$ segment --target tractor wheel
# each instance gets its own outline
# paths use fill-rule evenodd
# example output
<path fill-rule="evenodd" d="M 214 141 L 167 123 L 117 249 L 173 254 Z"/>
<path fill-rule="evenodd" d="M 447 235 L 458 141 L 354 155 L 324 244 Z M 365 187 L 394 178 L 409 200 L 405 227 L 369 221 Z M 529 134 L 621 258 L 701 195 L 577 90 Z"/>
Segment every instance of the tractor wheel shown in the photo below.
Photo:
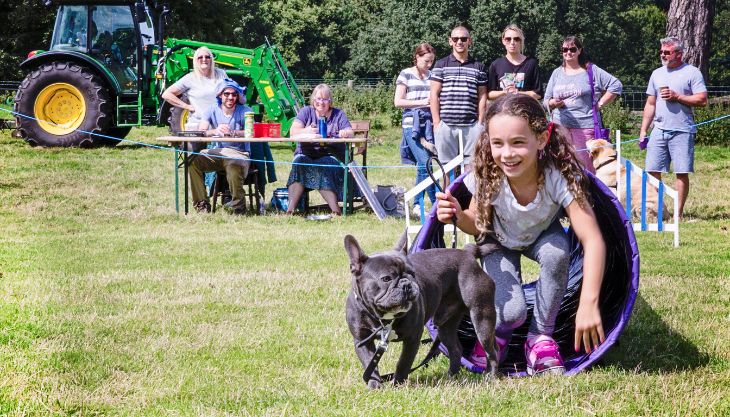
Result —
<path fill-rule="evenodd" d="M 178 132 L 185 131 L 185 126 L 190 115 L 190 111 L 189 110 L 174 106 L 171 106 L 170 112 L 170 116 L 168 120 L 169 124 L 169 129 L 172 134 L 177 134 Z M 189 104 L 187 94 L 183 93 L 179 98 L 184 102 Z"/>
<path fill-rule="evenodd" d="M 118 139 L 113 139 L 105 137 L 98 136 L 94 137 L 94 145 L 101 145 L 114 146 L 120 143 L 120 139 L 124 139 L 128 135 L 132 128 L 133 127 L 110 127 L 104 135 Z"/>
<path fill-rule="evenodd" d="M 103 80 L 88 68 L 73 62 L 54 62 L 44 64 L 32 71 L 23 81 L 17 91 L 15 99 L 15 109 L 20 115 L 16 117 L 17 129 L 25 140 L 33 146 L 60 147 L 78 146 L 87 147 L 101 141 L 91 133 L 108 133 L 112 118 L 112 105 L 108 90 Z"/>

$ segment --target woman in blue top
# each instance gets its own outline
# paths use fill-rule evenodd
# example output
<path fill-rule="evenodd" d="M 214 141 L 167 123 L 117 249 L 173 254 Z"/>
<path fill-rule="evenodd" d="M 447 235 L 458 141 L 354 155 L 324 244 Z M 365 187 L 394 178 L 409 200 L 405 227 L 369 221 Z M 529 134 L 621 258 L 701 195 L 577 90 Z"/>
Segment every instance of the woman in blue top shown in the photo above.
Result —
<path fill-rule="evenodd" d="M 330 208 L 333 214 L 340 216 L 341 212 L 338 202 L 342 199 L 343 181 L 343 172 L 339 162 L 343 162 L 347 144 L 299 143 L 296 149 L 291 172 L 287 183 L 289 203 L 287 213 L 292 215 L 305 190 L 318 190 Z M 299 111 L 291 127 L 290 132 L 292 136 L 307 134 L 318 138 L 318 121 L 320 117 L 324 117 L 327 125 L 327 137 L 334 137 L 345 138 L 352 137 L 354 133 L 349 121 L 342 110 L 332 107 L 332 96 L 329 86 L 325 84 L 319 84 L 314 89 L 310 97 L 310 105 L 303 108 Z"/>
<path fill-rule="evenodd" d="M 590 155 L 585 144 L 587 140 L 594 139 L 594 130 L 592 93 L 587 71 L 589 65 L 592 69 L 594 83 L 593 87 L 598 109 L 611 102 L 622 92 L 622 84 L 618 79 L 589 61 L 589 58 L 578 38 L 574 36 L 568 36 L 563 41 L 562 48 L 563 64 L 553 71 L 545 91 L 544 104 L 552 112 L 552 121 L 568 128 L 578 157 L 584 167 L 590 171 L 595 173 Z"/>

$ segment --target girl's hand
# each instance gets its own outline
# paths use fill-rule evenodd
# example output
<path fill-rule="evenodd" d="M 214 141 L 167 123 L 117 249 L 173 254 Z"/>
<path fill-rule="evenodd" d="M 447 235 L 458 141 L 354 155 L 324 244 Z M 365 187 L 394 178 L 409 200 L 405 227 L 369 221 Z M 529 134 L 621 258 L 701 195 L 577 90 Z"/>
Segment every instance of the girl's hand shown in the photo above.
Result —
<path fill-rule="evenodd" d="M 576 352 L 580 352 L 581 343 L 584 345 L 586 353 L 590 353 L 605 341 L 605 337 L 599 308 L 596 303 L 588 303 L 580 302 L 576 316 L 576 324 L 574 348 Z"/>
<path fill-rule="evenodd" d="M 457 200 L 453 197 L 449 191 L 444 192 L 446 193 L 438 192 L 436 193 L 437 203 L 437 219 L 443 223 L 452 223 L 454 218 L 458 218 L 462 210 Z"/>

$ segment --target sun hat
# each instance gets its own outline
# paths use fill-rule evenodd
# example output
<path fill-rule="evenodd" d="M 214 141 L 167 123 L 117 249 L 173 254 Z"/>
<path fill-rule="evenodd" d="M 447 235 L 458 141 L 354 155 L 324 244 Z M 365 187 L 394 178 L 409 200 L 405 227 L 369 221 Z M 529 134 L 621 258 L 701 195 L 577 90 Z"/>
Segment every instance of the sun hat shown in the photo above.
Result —
<path fill-rule="evenodd" d="M 246 91 L 246 87 L 241 87 L 236 81 L 229 79 L 222 79 L 216 86 L 215 93 L 218 105 L 222 105 L 222 101 L 220 97 L 221 94 L 225 89 L 230 88 L 234 89 L 238 94 L 238 104 L 245 104 L 246 100 L 246 96 L 245 95 Z"/>

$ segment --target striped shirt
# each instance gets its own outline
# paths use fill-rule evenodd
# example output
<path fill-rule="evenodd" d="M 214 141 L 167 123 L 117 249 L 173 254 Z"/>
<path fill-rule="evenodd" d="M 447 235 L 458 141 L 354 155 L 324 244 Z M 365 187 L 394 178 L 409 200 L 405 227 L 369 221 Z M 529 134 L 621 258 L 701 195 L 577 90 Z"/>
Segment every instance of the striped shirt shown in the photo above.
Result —
<path fill-rule="evenodd" d="M 473 125 L 478 119 L 478 87 L 487 87 L 487 71 L 484 64 L 470 56 L 462 64 L 452 53 L 437 61 L 433 69 L 430 81 L 443 83 L 439 99 L 440 107 L 440 117 L 447 125 L 462 126 Z"/>
<path fill-rule="evenodd" d="M 430 94 L 430 83 L 429 79 L 431 72 L 429 71 L 425 79 L 421 79 L 412 72 L 410 68 L 401 71 L 396 80 L 396 85 L 404 85 L 406 88 L 406 94 L 405 99 L 411 101 L 423 100 L 428 98 Z M 406 109 L 403 114 L 402 125 L 403 128 L 408 128 L 413 126 L 413 120 L 410 109 Z M 426 120 L 421 120 L 419 124 L 425 125 Z M 428 106 L 424 107 L 428 110 Z"/>

